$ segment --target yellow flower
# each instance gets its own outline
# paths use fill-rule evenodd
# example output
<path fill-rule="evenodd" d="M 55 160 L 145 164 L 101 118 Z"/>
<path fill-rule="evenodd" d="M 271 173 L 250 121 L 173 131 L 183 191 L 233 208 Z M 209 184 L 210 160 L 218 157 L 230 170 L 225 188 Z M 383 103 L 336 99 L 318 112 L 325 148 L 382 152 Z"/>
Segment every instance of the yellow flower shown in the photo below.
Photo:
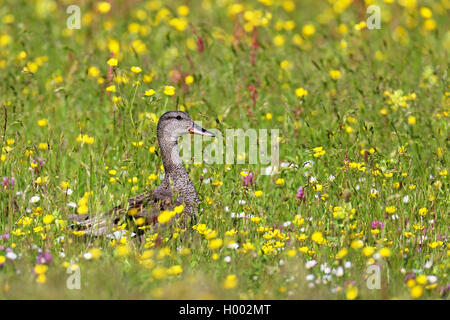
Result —
<path fill-rule="evenodd" d="M 183 270 L 181 266 L 179 265 L 175 265 L 173 266 L 168 269 L 167 268 L 167 273 L 173 275 L 177 275 L 181 273 L 182 273 Z"/>
<path fill-rule="evenodd" d="M 34 268 L 34 272 L 38 275 L 45 274 L 47 272 L 48 268 L 48 266 L 44 264 L 37 264 Z"/>
<path fill-rule="evenodd" d="M 43 219 L 44 224 L 51 224 L 53 222 L 54 218 L 52 215 L 45 215 Z"/>
<path fill-rule="evenodd" d="M 165 210 L 167 211 L 162 211 L 160 215 L 158 217 L 158 222 L 161 224 L 167 223 L 173 217 L 172 212 Z"/>
<path fill-rule="evenodd" d="M 305 38 L 307 38 L 313 35 L 315 32 L 316 31 L 314 25 L 310 24 L 307 24 L 302 27 L 302 33 Z"/>
<path fill-rule="evenodd" d="M 385 248 L 380 249 L 378 253 L 383 257 L 386 258 L 391 256 L 391 251 L 390 249 L 385 247 Z"/>
<path fill-rule="evenodd" d="M 300 98 L 301 98 L 308 95 L 308 91 L 306 89 L 302 88 L 298 88 L 295 90 L 295 94 Z"/>
<path fill-rule="evenodd" d="M 423 18 L 428 19 L 432 17 L 432 12 L 429 8 L 425 7 L 421 7 L 420 10 L 420 14 Z"/>
<path fill-rule="evenodd" d="M 107 62 L 108 65 L 113 66 L 113 67 L 118 65 L 118 60 L 115 58 L 110 58 Z"/>
<path fill-rule="evenodd" d="M 290 68 L 291 64 L 288 60 L 283 60 L 280 64 L 280 68 L 284 70 L 286 70 Z"/>
<path fill-rule="evenodd" d="M 171 18 L 173 19 L 169 20 L 168 24 L 173 27 L 177 30 L 180 31 L 184 31 L 186 28 L 188 24 L 188 21 L 184 18 Z"/>
<path fill-rule="evenodd" d="M 119 245 L 115 250 L 116 254 L 119 256 L 124 257 L 128 255 L 129 255 L 130 251 L 131 251 L 128 245 Z"/>
<path fill-rule="evenodd" d="M 324 244 L 325 242 L 325 238 L 324 240 L 323 236 L 321 232 L 314 232 L 311 237 L 311 239 L 315 242 L 319 244 Z"/>
<path fill-rule="evenodd" d="M 178 7 L 177 10 L 178 15 L 183 16 L 187 16 L 189 13 L 189 7 L 185 5 L 182 5 Z"/>
<path fill-rule="evenodd" d="M 34 62 L 31 61 L 26 64 L 26 65 L 23 69 L 24 72 L 36 73 L 38 69 L 38 64 Z"/>
<path fill-rule="evenodd" d="M 266 119 L 270 121 L 272 118 L 273 117 L 271 113 L 267 113 L 266 115 Z"/>
<path fill-rule="evenodd" d="M 225 280 L 223 284 L 223 287 L 226 289 L 231 289 L 235 288 L 238 284 L 238 280 L 236 275 L 234 274 L 230 275 L 228 275 Z"/>
<path fill-rule="evenodd" d="M 359 249 L 363 247 L 364 246 L 364 242 L 361 240 L 353 240 L 351 244 L 351 247 L 354 249 Z"/>
<path fill-rule="evenodd" d="M 338 70 L 334 70 L 334 69 L 329 71 L 330 76 L 333 80 L 337 80 L 341 78 L 341 72 Z"/>
<path fill-rule="evenodd" d="M 107 92 L 111 92 L 115 93 L 116 92 L 116 88 L 115 85 L 110 85 L 112 86 L 108 86 L 106 89 Z"/>
<path fill-rule="evenodd" d="M 419 210 L 419 214 L 420 216 L 424 216 L 428 213 L 428 209 L 426 208 L 420 208 Z"/>
<path fill-rule="evenodd" d="M 166 278 L 167 274 L 167 269 L 163 267 L 158 267 L 152 270 L 152 274 L 154 278 L 160 280 Z"/>
<path fill-rule="evenodd" d="M 136 66 L 132 66 L 130 69 L 132 72 L 137 74 L 143 71 L 142 70 L 140 67 Z"/>
<path fill-rule="evenodd" d="M 413 116 L 409 116 L 408 119 L 408 124 L 413 125 L 417 124 L 416 123 L 416 118 Z"/>
<path fill-rule="evenodd" d="M 423 293 L 423 289 L 422 286 L 418 285 L 412 287 L 410 291 L 411 297 L 416 299 L 421 297 Z"/>
<path fill-rule="evenodd" d="M 172 86 L 165 86 L 164 89 L 164 94 L 168 96 L 173 96 L 175 93 L 175 88 Z"/>
<path fill-rule="evenodd" d="M 367 257 L 368 257 L 372 256 L 375 251 L 375 249 L 376 248 L 368 246 L 370 247 L 366 247 L 362 250 L 362 254 Z"/>
<path fill-rule="evenodd" d="M 278 185 L 280 185 L 284 184 L 285 180 L 284 178 L 279 178 L 274 182 Z"/>
<path fill-rule="evenodd" d="M 185 77 L 185 83 L 188 85 L 192 84 L 194 81 L 194 77 L 190 75 L 189 75 Z"/>
<path fill-rule="evenodd" d="M 427 284 L 427 277 L 424 275 L 420 275 L 416 278 L 416 282 L 421 285 L 423 285 Z"/>
<path fill-rule="evenodd" d="M 387 207 L 386 207 L 385 211 L 387 212 L 385 213 L 392 214 L 396 212 L 396 210 L 395 206 L 389 206 Z"/>
<path fill-rule="evenodd" d="M 99 12 L 104 14 L 105 13 L 109 12 L 111 8 L 111 4 L 109 2 L 105 1 L 102 1 L 97 4 L 97 9 Z"/>
<path fill-rule="evenodd" d="M 352 300 L 356 299 L 358 295 L 358 291 L 357 287 L 350 284 L 350 285 L 347 286 L 346 293 L 346 297 L 348 300 Z"/>
<path fill-rule="evenodd" d="M 264 191 L 258 190 L 254 192 L 255 196 L 258 197 L 262 196 L 263 192 Z"/>
<path fill-rule="evenodd" d="M 273 38 L 273 42 L 275 46 L 279 47 L 284 45 L 285 41 L 285 37 L 282 35 L 277 35 Z"/>
<path fill-rule="evenodd" d="M 46 143 L 39 143 L 38 148 L 39 146 L 39 149 L 43 150 L 47 150 L 48 148 L 48 144 Z"/>
<path fill-rule="evenodd" d="M 90 253 L 92 258 L 95 259 L 99 258 L 102 254 L 102 250 L 98 248 L 92 248 L 88 250 L 88 253 Z"/>
<path fill-rule="evenodd" d="M 39 274 L 36 279 L 36 282 L 43 284 L 46 282 L 47 278 L 45 274 Z"/>
<path fill-rule="evenodd" d="M 336 259 L 341 259 L 345 257 L 348 253 L 348 249 L 346 248 L 342 248 L 336 255 Z"/>
<path fill-rule="evenodd" d="M 436 21 L 433 19 L 426 19 L 424 22 L 424 26 L 425 30 L 430 31 L 434 30 L 436 27 Z"/>
<path fill-rule="evenodd" d="M 38 126 L 43 127 L 47 126 L 48 122 L 48 119 L 41 119 L 37 121 Z"/>
<path fill-rule="evenodd" d="M 214 239 L 210 241 L 209 240 L 209 244 L 208 246 L 211 250 L 215 250 L 221 248 L 223 244 L 223 241 L 220 239 Z"/>
<path fill-rule="evenodd" d="M 176 206 L 174 209 L 174 211 L 176 214 L 180 214 L 182 213 L 184 209 L 184 205 L 178 205 L 180 206 Z"/>

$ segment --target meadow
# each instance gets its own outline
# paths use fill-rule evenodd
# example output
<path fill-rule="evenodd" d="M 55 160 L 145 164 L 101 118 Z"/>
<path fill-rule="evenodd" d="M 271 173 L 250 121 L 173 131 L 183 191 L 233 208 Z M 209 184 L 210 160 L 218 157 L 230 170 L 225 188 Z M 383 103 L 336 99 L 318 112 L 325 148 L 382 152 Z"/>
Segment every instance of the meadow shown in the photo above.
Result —
<path fill-rule="evenodd" d="M 290 0 L 108 1 L 0 0 L 0 128 L 1 136 L 0 177 L 0 299 L 448 299 L 450 264 L 448 174 L 450 84 L 448 80 L 450 40 L 449 0 L 358 0 L 296 1 Z M 103 212 L 160 183 L 164 174 L 156 136 L 157 119 L 168 110 L 183 110 L 207 129 L 279 129 L 279 165 L 267 176 L 267 164 L 185 164 L 200 196 L 200 212 L 195 225 L 178 224 L 157 232 L 131 216 L 108 237 L 89 237 L 67 220 L 67 214 Z M 380 29 L 374 28 L 366 8 L 374 4 L 380 9 Z M 73 4 L 81 10 L 77 29 L 77 10 L 65 11 Z M 143 237 L 132 237 L 136 229 L 144 233 Z M 245 160 L 249 152 L 236 155 Z"/>

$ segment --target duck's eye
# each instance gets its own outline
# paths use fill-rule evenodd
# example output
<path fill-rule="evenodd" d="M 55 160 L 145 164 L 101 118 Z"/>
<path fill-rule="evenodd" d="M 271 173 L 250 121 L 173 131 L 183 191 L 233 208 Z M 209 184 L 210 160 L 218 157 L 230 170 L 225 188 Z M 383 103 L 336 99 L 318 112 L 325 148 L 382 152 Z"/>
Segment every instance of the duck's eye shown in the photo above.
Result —
<path fill-rule="evenodd" d="M 181 120 L 182 119 L 180 115 L 179 114 L 176 118 L 177 120 Z"/>

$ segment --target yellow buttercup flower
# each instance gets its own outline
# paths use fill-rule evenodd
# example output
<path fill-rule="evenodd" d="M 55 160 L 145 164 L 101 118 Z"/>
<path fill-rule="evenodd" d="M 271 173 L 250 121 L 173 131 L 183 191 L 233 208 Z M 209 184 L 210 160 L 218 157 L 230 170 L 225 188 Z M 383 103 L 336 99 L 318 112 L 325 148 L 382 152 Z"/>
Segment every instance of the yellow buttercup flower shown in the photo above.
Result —
<path fill-rule="evenodd" d="M 234 289 L 238 284 L 238 280 L 236 275 L 234 274 L 230 275 L 228 275 L 225 280 L 223 284 L 223 287 L 226 289 Z"/>
<path fill-rule="evenodd" d="M 164 94 L 168 96 L 173 96 L 175 93 L 175 88 L 172 86 L 165 86 L 164 89 Z"/>

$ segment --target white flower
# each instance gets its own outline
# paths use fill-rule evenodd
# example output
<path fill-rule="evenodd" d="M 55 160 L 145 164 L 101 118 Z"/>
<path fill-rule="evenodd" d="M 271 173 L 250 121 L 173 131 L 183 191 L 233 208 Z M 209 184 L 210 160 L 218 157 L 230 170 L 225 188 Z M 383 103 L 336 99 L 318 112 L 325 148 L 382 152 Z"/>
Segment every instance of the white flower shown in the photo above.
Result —
<path fill-rule="evenodd" d="M 224 259 L 225 262 L 227 263 L 231 262 L 231 257 L 230 256 L 226 256 Z"/>
<path fill-rule="evenodd" d="M 309 281 L 313 281 L 315 278 L 316 277 L 312 274 L 308 274 L 306 277 L 306 280 Z"/>
<path fill-rule="evenodd" d="M 428 262 L 427 260 L 424 267 L 427 269 L 431 268 L 433 264 L 433 261 L 432 260 L 428 260 Z"/>
<path fill-rule="evenodd" d="M 66 256 L 64 252 L 63 251 L 59 253 L 59 257 L 64 258 Z"/>
<path fill-rule="evenodd" d="M 313 282 L 309 282 L 308 285 L 309 288 L 314 288 L 315 286 Z"/>
<path fill-rule="evenodd" d="M 224 210 L 226 211 L 224 212 L 229 212 L 229 207 L 227 206 L 225 206 Z"/>
<path fill-rule="evenodd" d="M 273 175 L 277 172 L 277 168 L 272 166 L 270 166 L 266 168 L 265 169 L 263 173 L 263 174 L 268 175 Z"/>
<path fill-rule="evenodd" d="M 75 208 L 77 207 L 77 204 L 74 202 L 69 202 L 67 205 L 68 207 Z"/>
<path fill-rule="evenodd" d="M 206 174 L 208 172 L 207 168 L 203 168 L 202 172 L 204 173 L 202 174 Z"/>
<path fill-rule="evenodd" d="M 315 183 L 317 181 L 316 177 L 313 176 L 309 178 L 309 183 Z"/>
<path fill-rule="evenodd" d="M 356 185 L 356 190 L 359 191 L 360 190 L 360 186 L 358 185 Z"/>
<path fill-rule="evenodd" d="M 404 196 L 402 201 L 404 202 L 402 203 L 408 203 L 409 201 L 409 197 L 407 194 L 406 196 Z"/>
<path fill-rule="evenodd" d="M 339 266 L 335 272 L 335 275 L 338 277 L 340 277 L 344 275 L 344 268 L 341 266 Z"/>
<path fill-rule="evenodd" d="M 31 196 L 30 203 L 36 203 L 40 201 L 40 197 L 38 196 L 33 196 L 32 198 Z"/>
<path fill-rule="evenodd" d="M 86 252 L 87 253 L 84 253 L 83 257 L 85 258 L 83 259 L 90 260 L 92 258 L 92 254 L 90 252 Z"/>
<path fill-rule="evenodd" d="M 309 160 L 303 163 L 303 165 L 304 168 L 309 168 L 313 167 L 314 163 L 314 161 L 310 160 Z"/>
<path fill-rule="evenodd" d="M 336 177 L 333 175 L 329 175 L 328 180 L 328 181 L 333 182 L 334 181 Z"/>
<path fill-rule="evenodd" d="M 291 225 L 293 223 L 290 221 L 286 221 L 288 222 L 284 222 L 283 225 L 285 227 L 287 227 Z"/>
<path fill-rule="evenodd" d="M 308 269 L 310 269 L 314 267 L 317 263 L 317 261 L 315 260 L 311 260 L 307 262 L 306 261 L 305 267 Z"/>
<path fill-rule="evenodd" d="M 230 243 L 228 246 L 229 249 L 237 249 L 239 248 L 239 244 L 235 242 L 234 243 Z"/>
<path fill-rule="evenodd" d="M 284 264 L 284 260 L 280 260 L 279 263 L 280 266 L 283 266 Z"/>
<path fill-rule="evenodd" d="M 121 240 L 120 239 L 128 232 L 125 230 L 118 230 L 120 231 L 116 231 L 111 234 L 105 236 L 111 239 Z"/>
<path fill-rule="evenodd" d="M 427 279 L 430 284 L 434 284 L 435 283 L 438 281 L 438 277 L 434 275 L 429 275 L 428 274 Z"/>
<path fill-rule="evenodd" d="M 6 254 L 6 258 L 8 258 L 10 260 L 16 260 L 17 258 L 17 254 L 15 254 L 15 253 L 11 251 Z"/>
<path fill-rule="evenodd" d="M 72 195 L 73 191 L 73 190 L 69 188 L 66 190 L 66 194 L 68 195 Z"/>
<path fill-rule="evenodd" d="M 322 277 L 324 281 L 331 281 L 332 278 L 331 275 L 327 275 L 329 274 L 325 275 Z"/>
<path fill-rule="evenodd" d="M 346 261 L 344 265 L 344 266 L 346 269 L 351 268 L 352 264 L 350 261 Z"/>
<path fill-rule="evenodd" d="M 246 202 L 245 200 L 239 200 L 239 205 L 243 205 L 247 203 Z"/>

